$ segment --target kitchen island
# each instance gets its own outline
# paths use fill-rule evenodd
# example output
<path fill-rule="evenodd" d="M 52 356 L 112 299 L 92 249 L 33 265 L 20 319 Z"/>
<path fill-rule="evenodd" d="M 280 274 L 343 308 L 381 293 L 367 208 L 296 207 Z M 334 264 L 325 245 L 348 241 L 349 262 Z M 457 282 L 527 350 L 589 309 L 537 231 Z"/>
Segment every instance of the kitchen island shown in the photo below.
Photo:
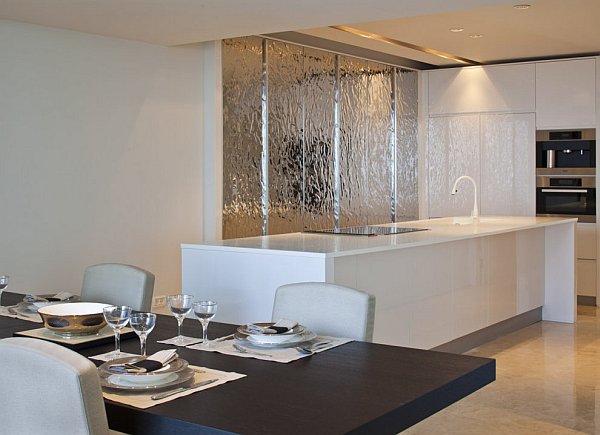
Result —
<path fill-rule="evenodd" d="M 369 292 L 376 296 L 374 342 L 429 349 L 459 350 L 485 336 L 539 320 L 574 322 L 576 318 L 575 265 L 575 219 L 543 217 L 484 217 L 471 224 L 459 225 L 451 218 L 445 218 L 397 223 L 385 226 L 423 229 L 427 230 L 395 235 L 367 236 L 297 233 L 237 239 L 201 244 L 182 244 L 182 273 L 183 291 L 199 298 L 210 298 L 220 302 L 216 320 L 232 323 L 270 321 L 275 289 L 282 284 L 311 281 L 336 283 Z"/>

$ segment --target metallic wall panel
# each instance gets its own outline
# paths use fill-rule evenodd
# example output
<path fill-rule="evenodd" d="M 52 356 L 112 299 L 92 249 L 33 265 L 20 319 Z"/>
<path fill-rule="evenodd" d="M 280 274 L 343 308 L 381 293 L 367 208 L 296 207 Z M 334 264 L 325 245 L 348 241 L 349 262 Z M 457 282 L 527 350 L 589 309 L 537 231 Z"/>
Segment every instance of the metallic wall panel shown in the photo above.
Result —
<path fill-rule="evenodd" d="M 334 227 L 333 197 L 334 191 L 333 143 L 334 125 L 334 97 L 335 55 L 323 51 L 305 48 L 304 65 L 304 77 L 302 85 L 304 125 L 303 135 L 304 155 L 303 222 L 304 229 L 321 229 Z"/>
<path fill-rule="evenodd" d="M 397 185 L 396 206 L 396 221 L 402 221 L 418 219 L 418 154 L 418 72 L 396 68 L 396 143 L 396 181 Z"/>
<path fill-rule="evenodd" d="M 269 191 L 269 217 L 268 234 L 275 234 L 302 231 L 303 175 L 302 116 L 302 85 L 304 72 L 303 65 L 303 47 L 278 42 L 269 41 L 269 59 L 268 68 L 269 88 L 268 105 Z"/>
<path fill-rule="evenodd" d="M 250 37 L 223 41 L 224 171 L 223 238 L 281 233 L 346 226 L 385 223 L 392 221 L 395 213 L 402 221 L 418 216 L 417 183 L 417 73 L 374 62 L 280 42 L 266 40 L 267 52 L 261 49 L 262 38 Z M 336 207 L 336 192 L 339 196 L 339 207 Z"/>
<path fill-rule="evenodd" d="M 367 204 L 367 211 L 366 222 L 362 219 L 362 224 L 376 224 L 389 223 L 391 218 L 391 199 L 393 194 L 390 181 L 394 175 L 391 164 L 393 160 L 392 151 L 392 136 L 393 131 L 392 118 L 393 103 L 392 98 L 392 82 L 393 68 L 386 65 L 370 62 L 368 75 L 367 146 L 366 160 L 367 170 L 367 188 L 361 201 Z"/>
<path fill-rule="evenodd" d="M 369 95 L 368 91 L 369 75 L 369 62 L 361 59 L 346 57 L 340 57 L 339 71 L 340 79 L 340 171 L 341 193 L 340 204 L 341 208 L 340 227 L 359 225 L 366 223 L 368 212 L 368 203 L 363 200 L 368 194 L 367 136 L 368 130 L 368 107 Z"/>
<path fill-rule="evenodd" d="M 223 104 L 223 239 L 260 235 L 262 223 L 261 196 L 261 45 L 262 39 L 257 37 L 224 40 L 222 46 Z"/>

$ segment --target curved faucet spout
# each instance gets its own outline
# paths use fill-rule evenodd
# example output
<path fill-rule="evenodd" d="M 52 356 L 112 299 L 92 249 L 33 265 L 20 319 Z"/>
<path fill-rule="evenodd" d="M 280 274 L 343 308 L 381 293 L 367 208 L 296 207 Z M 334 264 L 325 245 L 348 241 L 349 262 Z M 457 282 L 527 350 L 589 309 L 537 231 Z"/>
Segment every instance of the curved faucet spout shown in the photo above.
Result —
<path fill-rule="evenodd" d="M 472 177 L 465 175 L 458 177 L 455 182 L 451 192 L 451 195 L 455 195 L 458 191 L 457 187 L 458 187 L 459 182 L 464 179 L 467 179 L 471 181 L 474 187 L 474 202 L 473 209 L 470 215 L 474 218 L 479 218 L 479 213 L 477 199 L 477 186 L 475 181 Z"/>

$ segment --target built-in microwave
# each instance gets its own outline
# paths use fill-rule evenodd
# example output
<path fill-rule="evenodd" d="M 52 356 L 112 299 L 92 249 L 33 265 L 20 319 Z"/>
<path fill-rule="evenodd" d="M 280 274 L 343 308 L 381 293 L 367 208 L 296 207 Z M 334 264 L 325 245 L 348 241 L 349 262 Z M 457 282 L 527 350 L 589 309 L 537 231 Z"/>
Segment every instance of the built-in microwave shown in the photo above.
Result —
<path fill-rule="evenodd" d="M 579 222 L 596 222 L 596 185 L 595 170 L 589 169 L 571 170 L 558 174 L 540 174 L 539 169 L 537 174 L 536 201 L 536 212 L 538 216 L 551 216 L 574 217 L 578 218 Z"/>

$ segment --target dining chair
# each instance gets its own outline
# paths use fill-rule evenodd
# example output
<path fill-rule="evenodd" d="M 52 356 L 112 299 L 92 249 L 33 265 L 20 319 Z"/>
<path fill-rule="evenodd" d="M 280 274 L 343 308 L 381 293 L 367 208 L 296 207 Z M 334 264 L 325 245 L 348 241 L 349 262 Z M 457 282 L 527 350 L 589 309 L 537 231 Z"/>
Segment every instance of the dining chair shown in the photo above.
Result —
<path fill-rule="evenodd" d="M 126 305 L 131 306 L 133 310 L 149 312 L 151 309 L 155 278 L 153 274 L 136 266 L 114 263 L 105 263 L 90 266 L 85 270 L 81 293 L 81 301 L 106 303 L 114 305 Z"/>
<path fill-rule="evenodd" d="M 26 435 L 30 434 L 59 435 L 69 434 L 75 435 L 84 434 L 97 435 L 116 434 L 121 433 L 109 430 L 103 397 L 97 368 L 90 360 L 75 352 L 57 344 L 33 338 L 5 338 L 0 341 L 0 418 L 0 433 Z"/>
<path fill-rule="evenodd" d="M 287 319 L 296 321 L 318 334 L 349 338 L 362 341 L 372 341 L 373 335 L 375 308 L 375 297 L 362 291 L 338 285 L 320 282 L 303 282 L 283 285 L 277 288 L 274 301 L 272 320 Z"/>

